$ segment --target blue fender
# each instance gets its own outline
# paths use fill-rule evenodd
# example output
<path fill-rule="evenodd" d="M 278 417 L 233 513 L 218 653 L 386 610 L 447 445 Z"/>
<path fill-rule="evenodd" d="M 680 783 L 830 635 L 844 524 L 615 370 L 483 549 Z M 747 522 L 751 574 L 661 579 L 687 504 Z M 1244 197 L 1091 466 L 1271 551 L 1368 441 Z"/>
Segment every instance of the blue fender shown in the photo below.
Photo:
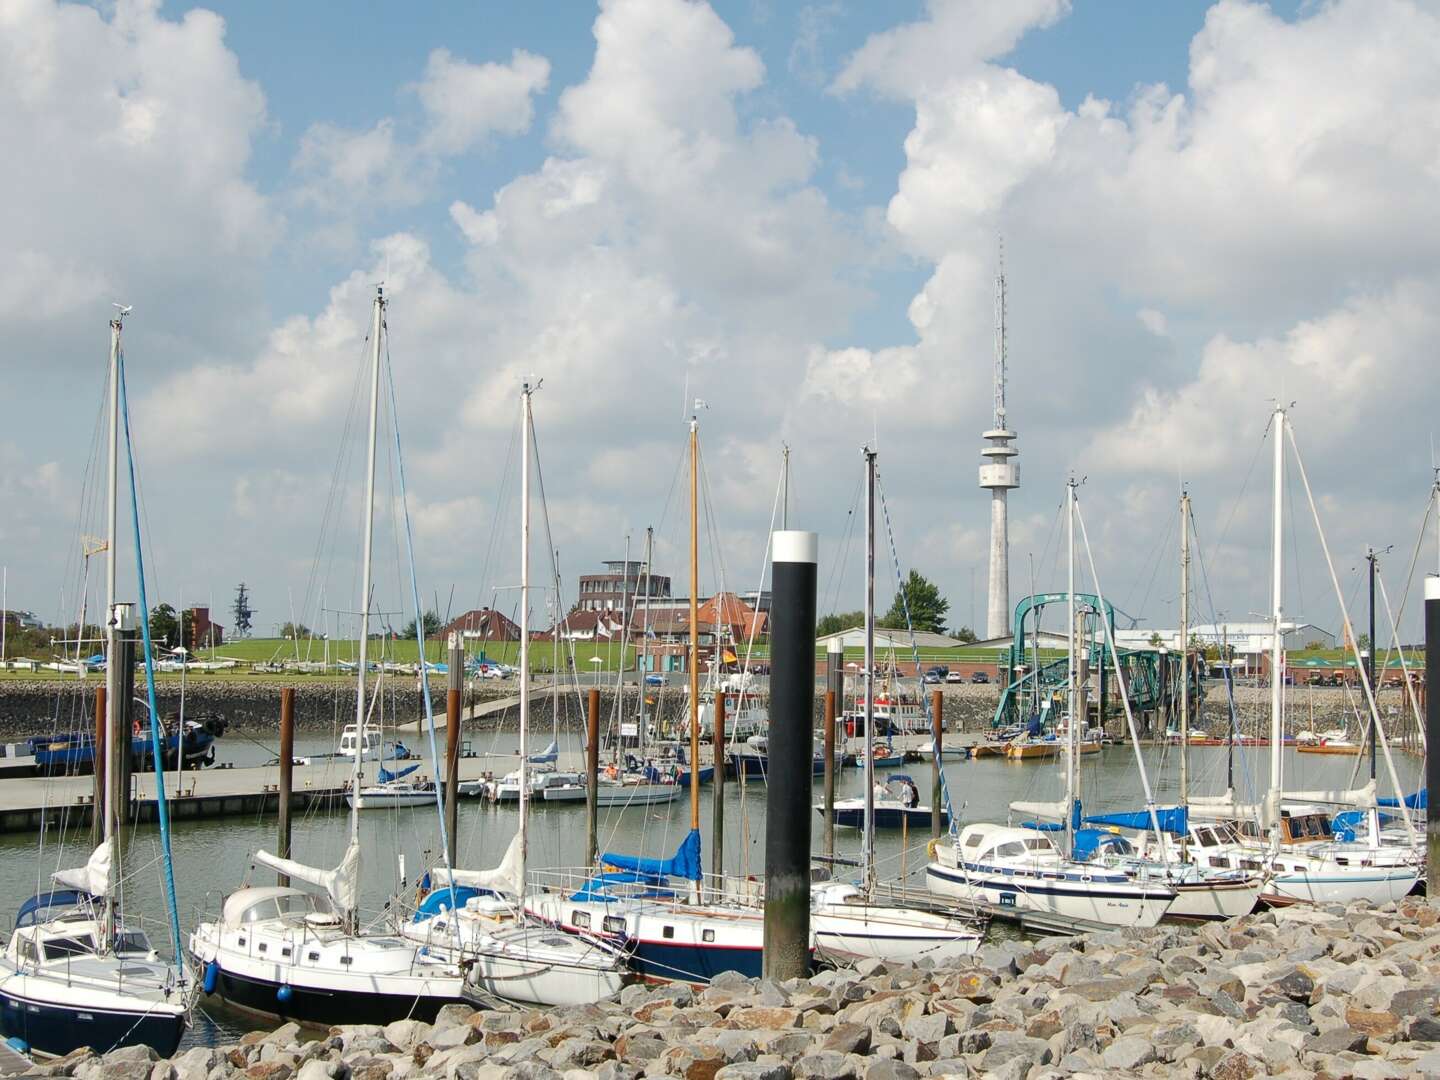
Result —
<path fill-rule="evenodd" d="M 202 984 L 205 993 L 210 994 L 214 993 L 217 985 L 220 971 L 220 967 L 217 960 L 212 960 L 206 966 L 204 970 Z"/>

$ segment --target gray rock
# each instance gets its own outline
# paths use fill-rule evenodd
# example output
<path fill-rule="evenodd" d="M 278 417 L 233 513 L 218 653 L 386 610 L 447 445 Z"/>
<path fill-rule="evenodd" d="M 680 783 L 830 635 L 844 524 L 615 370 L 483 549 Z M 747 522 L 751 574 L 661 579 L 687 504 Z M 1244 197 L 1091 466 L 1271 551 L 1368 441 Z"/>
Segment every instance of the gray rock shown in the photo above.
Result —
<path fill-rule="evenodd" d="M 304 1063 L 296 1074 L 296 1080 L 334 1080 L 338 1074 L 336 1068 L 341 1063 L 315 1059 Z"/>
<path fill-rule="evenodd" d="M 751 1062 L 747 1061 L 724 1066 L 715 1073 L 715 1080 L 791 1080 L 792 1070 L 788 1064 Z"/>
<path fill-rule="evenodd" d="M 993 1071 L 1011 1060 L 1022 1060 L 1029 1065 L 1048 1064 L 1053 1055 L 1048 1042 L 1011 1032 L 997 1032 L 990 1035 L 990 1046 L 984 1052 L 981 1064 L 986 1071 Z"/>
<path fill-rule="evenodd" d="M 1107 1068 L 1123 1070 L 1134 1070 L 1159 1059 L 1154 1045 L 1148 1040 L 1138 1035 L 1120 1037 L 1102 1051 L 1102 1062 Z"/>
<path fill-rule="evenodd" d="M 919 1080 L 920 1072 L 915 1068 L 905 1062 L 892 1060 L 876 1060 L 867 1065 L 864 1072 L 864 1080 Z"/>
<path fill-rule="evenodd" d="M 910 1016 L 901 1023 L 901 1031 L 905 1038 L 929 1042 L 937 1042 L 955 1030 L 950 1017 L 943 1012 Z"/>
<path fill-rule="evenodd" d="M 452 1003 L 444 1006 L 439 1010 L 433 1025 L 437 1030 L 441 1028 L 456 1024 L 468 1024 L 476 1011 L 468 1006 L 457 1003 Z"/>
<path fill-rule="evenodd" d="M 832 1051 L 822 1051 L 801 1057 L 793 1067 L 794 1076 L 802 1080 L 858 1080 L 858 1074 L 855 1063 L 856 1059 L 850 1056 Z"/>
<path fill-rule="evenodd" d="M 393 1022 L 383 1029 L 384 1037 L 400 1051 L 410 1051 L 419 1043 L 427 1041 L 432 1031 L 431 1025 L 423 1021 L 408 1019 Z"/>
<path fill-rule="evenodd" d="M 870 1052 L 872 1041 L 872 1033 L 869 1025 L 853 1023 L 841 1023 L 832 1028 L 820 1044 L 820 1049 L 847 1054 L 857 1054 L 863 1056 Z"/>
<path fill-rule="evenodd" d="M 1368 1042 L 1368 1037 L 1347 1027 L 1337 1027 L 1317 1035 L 1307 1036 L 1303 1045 L 1304 1051 L 1325 1054 L 1336 1054 L 1346 1051 L 1365 1052 Z"/>

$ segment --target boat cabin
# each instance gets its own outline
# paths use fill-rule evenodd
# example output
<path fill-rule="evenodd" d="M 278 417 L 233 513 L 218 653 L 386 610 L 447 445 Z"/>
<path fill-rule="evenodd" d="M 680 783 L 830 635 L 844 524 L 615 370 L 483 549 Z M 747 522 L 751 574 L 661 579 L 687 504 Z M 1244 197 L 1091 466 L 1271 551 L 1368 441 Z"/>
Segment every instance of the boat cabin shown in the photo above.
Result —
<path fill-rule="evenodd" d="M 1032 863 L 1038 861 L 1058 861 L 1062 855 L 1048 835 L 1030 829 L 982 823 L 965 826 L 957 841 L 957 849 L 964 862 L 971 864 L 1003 864 Z"/>
<path fill-rule="evenodd" d="M 226 929 L 237 929 L 252 924 L 274 920 L 298 926 L 303 925 L 316 929 L 341 926 L 339 918 L 332 912 L 327 898 L 292 887 L 272 886 L 241 889 L 226 898 L 222 911 L 222 923 Z"/>
<path fill-rule="evenodd" d="M 359 738 L 357 725 L 349 724 L 344 727 L 338 749 L 340 755 L 346 757 L 354 757 L 358 750 L 363 759 L 380 756 L 383 747 L 380 733 L 367 727 L 364 732 L 363 741 Z"/>

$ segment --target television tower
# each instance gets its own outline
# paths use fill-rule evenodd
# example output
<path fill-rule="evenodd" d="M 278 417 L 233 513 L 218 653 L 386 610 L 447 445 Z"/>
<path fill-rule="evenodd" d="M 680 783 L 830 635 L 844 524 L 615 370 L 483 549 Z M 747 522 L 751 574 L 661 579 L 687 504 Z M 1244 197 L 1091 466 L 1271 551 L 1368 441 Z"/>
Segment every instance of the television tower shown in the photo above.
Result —
<path fill-rule="evenodd" d="M 988 600 L 986 638 L 1005 637 L 1010 631 L 1007 492 L 1019 487 L 1019 467 L 1013 460 L 1018 450 L 1010 444 L 1017 434 L 1008 427 L 1005 399 L 1007 354 L 1006 339 L 1006 289 L 1002 243 L 995 286 L 994 379 L 994 404 L 993 429 L 983 432 L 983 438 L 991 444 L 980 451 L 985 462 L 979 466 L 979 486 L 992 492 Z"/>

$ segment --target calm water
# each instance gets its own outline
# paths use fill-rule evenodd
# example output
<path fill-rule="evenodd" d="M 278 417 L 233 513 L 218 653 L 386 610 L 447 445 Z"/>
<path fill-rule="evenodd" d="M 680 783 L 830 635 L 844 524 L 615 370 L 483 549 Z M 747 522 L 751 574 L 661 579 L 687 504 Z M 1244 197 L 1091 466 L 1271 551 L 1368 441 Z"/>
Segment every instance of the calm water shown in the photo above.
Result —
<path fill-rule="evenodd" d="M 277 834 L 273 816 L 180 823 L 173 828 L 173 848 L 181 930 L 187 934 L 200 916 L 217 911 L 224 893 L 246 883 L 270 883 L 273 875 L 248 865 L 254 849 L 273 846 Z M 413 895 L 417 880 L 440 847 L 437 815 L 433 808 L 366 811 L 362 816 L 363 907 L 378 916 L 392 894 Z M 973 762 L 946 762 L 945 771 L 952 801 L 963 820 L 1004 820 L 1008 801 L 1060 798 L 1064 785 L 1056 762 L 1016 763 L 991 758 Z M 42 849 L 34 836 L 0 836 L 0 917 L 8 928 L 20 903 L 37 891 L 57 866 L 81 865 L 88 854 L 88 837 L 48 838 Z M 689 803 L 684 797 L 670 805 L 604 812 L 599 825 L 600 849 L 668 856 L 689 830 Z M 731 781 L 725 787 L 726 872 L 759 875 L 764 871 L 765 786 Z M 577 866 L 585 854 L 584 804 L 540 804 L 533 809 L 529 864 L 535 868 Z M 1088 812 L 1141 808 L 1141 789 L 1132 749 L 1109 747 L 1082 760 L 1082 790 Z M 136 830 L 127 864 L 126 912 L 142 915 L 158 947 L 169 952 L 155 828 Z M 459 863 L 470 868 L 495 865 L 518 827 L 518 810 L 467 800 L 460 805 Z M 298 818 L 294 826 L 293 857 L 313 865 L 334 866 L 347 842 L 347 814 L 331 812 Z M 1348 783 L 1355 758 L 1285 752 L 1286 787 L 1293 789 L 1342 787 Z M 886 831 L 876 838 L 880 876 L 922 887 L 927 835 L 910 836 L 906 851 L 899 831 Z M 1225 787 L 1226 749 L 1197 747 L 1191 751 L 1192 792 L 1217 793 Z M 1144 752 L 1156 800 L 1173 801 L 1177 796 L 1176 750 L 1157 748 Z M 1236 788 L 1243 799 L 1259 791 L 1268 767 L 1268 749 L 1236 750 Z M 260 763 L 273 754 L 273 748 L 228 735 L 220 759 L 241 765 Z M 202 1041 L 233 1036 L 253 1025 L 216 1015 L 217 1028 L 203 1023 L 191 1037 Z M 880 772 L 881 776 L 905 773 L 915 780 L 928 806 L 931 768 L 928 761 Z M 864 794 L 860 770 L 847 767 L 837 782 L 837 798 Z M 708 869 L 712 827 L 711 789 L 701 790 L 701 824 Z M 1407 791 L 1415 788 L 1421 767 L 1417 759 L 1401 755 L 1395 761 Z M 837 854 L 854 856 L 859 850 L 858 830 L 836 829 Z M 515 736 L 500 735 L 474 747 L 481 752 L 515 751 Z M 334 747 L 332 739 L 297 739 L 297 753 L 325 753 Z M 819 813 L 812 816 L 815 850 L 823 839 Z M 1389 793 L 1382 758 L 1380 787 Z"/>

